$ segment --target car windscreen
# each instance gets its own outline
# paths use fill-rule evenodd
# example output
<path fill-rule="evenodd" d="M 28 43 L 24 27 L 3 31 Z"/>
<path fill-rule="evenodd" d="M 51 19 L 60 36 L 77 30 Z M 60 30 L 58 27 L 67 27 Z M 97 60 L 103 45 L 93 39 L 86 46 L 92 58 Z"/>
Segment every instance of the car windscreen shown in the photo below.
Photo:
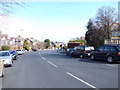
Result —
<path fill-rule="evenodd" d="M 10 54 L 14 54 L 17 53 L 13 50 L 14 51 L 10 51 L 9 50 Z"/>
<path fill-rule="evenodd" d="M 94 50 L 94 47 L 85 47 L 85 50 Z"/>
<path fill-rule="evenodd" d="M 7 52 L 1 52 L 0 55 L 0 57 L 5 56 L 9 56 L 11 55 Z"/>
<path fill-rule="evenodd" d="M 15 50 L 18 51 L 22 51 L 20 50 Z"/>

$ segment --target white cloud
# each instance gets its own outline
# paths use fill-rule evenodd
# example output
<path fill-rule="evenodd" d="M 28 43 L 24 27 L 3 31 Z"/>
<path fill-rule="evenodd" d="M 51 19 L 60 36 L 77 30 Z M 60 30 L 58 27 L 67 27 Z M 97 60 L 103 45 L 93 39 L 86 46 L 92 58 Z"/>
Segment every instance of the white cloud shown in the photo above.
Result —
<path fill-rule="evenodd" d="M 77 27 L 77 24 L 75 27 L 74 25 L 72 26 L 68 24 L 55 24 L 57 25 L 53 24 L 48 23 L 50 22 L 47 23 L 42 21 L 40 22 L 41 21 L 37 22 L 32 22 L 16 18 L 12 18 L 10 17 L 8 18 L 7 19 L 7 24 L 8 22 L 7 29 L 8 30 L 4 30 L 4 33 L 6 33 L 11 36 L 15 37 L 19 35 L 23 36 L 24 38 L 31 37 L 35 38 L 39 40 L 43 40 L 42 41 L 47 38 L 48 38 L 53 41 L 64 41 L 66 42 L 73 38 L 80 37 L 80 36 L 84 36 L 85 31 L 84 30 L 84 26 L 82 26 L 80 27 L 79 23 Z"/>

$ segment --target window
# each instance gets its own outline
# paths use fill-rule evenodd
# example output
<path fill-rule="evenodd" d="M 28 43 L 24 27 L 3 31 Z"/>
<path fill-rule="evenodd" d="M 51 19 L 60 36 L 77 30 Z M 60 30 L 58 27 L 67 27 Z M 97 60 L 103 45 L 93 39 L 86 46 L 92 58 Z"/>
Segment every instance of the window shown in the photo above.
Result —
<path fill-rule="evenodd" d="M 116 49 L 113 45 L 111 48 L 110 46 L 110 51 L 116 51 Z"/>
<path fill-rule="evenodd" d="M 120 46 L 117 46 L 117 47 L 120 52 Z"/>
<path fill-rule="evenodd" d="M 104 47 L 103 46 L 98 49 L 100 51 L 104 51 Z"/>
<path fill-rule="evenodd" d="M 116 51 L 116 48 L 113 46 L 107 46 L 107 48 L 106 46 L 104 50 L 107 51 Z"/>
<path fill-rule="evenodd" d="M 104 51 L 110 51 L 110 47 L 108 46 L 107 45 L 104 49 Z"/>
<path fill-rule="evenodd" d="M 94 47 L 85 47 L 85 50 L 94 50 Z"/>
<path fill-rule="evenodd" d="M 1 51 L 0 56 L 9 56 L 11 55 L 7 52 L 2 52 Z"/>

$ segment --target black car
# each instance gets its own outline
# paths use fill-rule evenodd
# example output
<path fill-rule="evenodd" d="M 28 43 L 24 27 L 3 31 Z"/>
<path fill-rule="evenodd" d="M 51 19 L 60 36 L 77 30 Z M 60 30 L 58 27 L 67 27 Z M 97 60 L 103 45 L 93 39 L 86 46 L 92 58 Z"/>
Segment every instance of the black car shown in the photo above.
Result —
<path fill-rule="evenodd" d="M 71 56 L 72 53 L 74 48 L 67 48 L 66 53 L 67 56 Z"/>
<path fill-rule="evenodd" d="M 18 59 L 18 55 L 16 51 L 17 50 L 9 50 L 9 51 L 12 56 L 12 57 L 13 60 L 17 60 Z"/>
<path fill-rule="evenodd" d="M 83 57 L 90 56 L 90 52 L 94 50 L 94 47 L 92 46 L 76 46 L 73 51 L 72 56 L 83 58 Z"/>
<path fill-rule="evenodd" d="M 91 52 L 91 60 L 95 60 L 98 59 L 102 60 L 106 60 L 110 63 L 112 63 L 114 61 L 118 61 L 119 60 L 120 62 L 120 46 L 116 45 L 106 45 L 104 46 L 100 46 L 102 47 L 98 48 L 98 50 Z"/>

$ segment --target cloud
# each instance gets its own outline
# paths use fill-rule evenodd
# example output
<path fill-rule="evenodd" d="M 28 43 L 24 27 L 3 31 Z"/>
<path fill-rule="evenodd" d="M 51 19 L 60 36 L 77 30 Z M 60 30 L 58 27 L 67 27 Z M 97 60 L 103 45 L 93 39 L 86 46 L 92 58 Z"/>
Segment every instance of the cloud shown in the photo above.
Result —
<path fill-rule="evenodd" d="M 32 22 L 25 20 L 17 18 L 9 17 L 7 17 L 7 24 L 8 22 L 7 29 L 3 31 L 5 32 L 3 33 L 6 33 L 11 36 L 15 37 L 19 35 L 24 36 L 22 37 L 27 38 L 32 37 L 42 41 L 44 41 L 44 39 L 48 38 L 53 41 L 64 41 L 66 42 L 73 38 L 80 37 L 81 35 L 84 36 L 85 31 L 84 29 L 84 25 L 83 27 L 81 23 L 81 28 L 79 24 L 78 25 L 74 25 L 71 23 L 66 24 L 68 23 L 66 22 L 60 22 L 56 24 L 55 24 L 54 20 L 53 23 L 51 23 L 44 21 L 46 22 L 41 21 L 37 22 Z"/>

